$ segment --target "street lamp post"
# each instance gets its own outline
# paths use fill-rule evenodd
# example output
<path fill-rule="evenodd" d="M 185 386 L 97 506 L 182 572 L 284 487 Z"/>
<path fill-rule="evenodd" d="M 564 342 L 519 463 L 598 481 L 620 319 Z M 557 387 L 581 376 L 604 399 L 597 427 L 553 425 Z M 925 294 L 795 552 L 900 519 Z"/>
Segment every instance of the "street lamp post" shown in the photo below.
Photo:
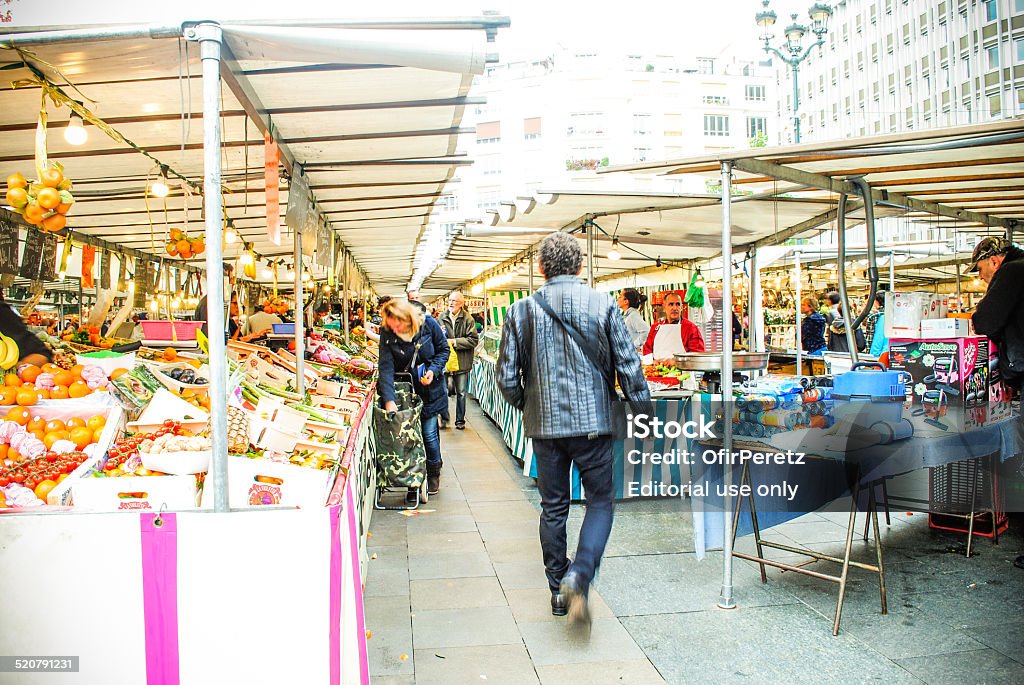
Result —
<path fill-rule="evenodd" d="M 772 53 L 790 67 L 792 73 L 793 89 L 793 111 L 794 143 L 800 143 L 799 94 L 799 66 L 808 56 L 812 49 L 824 43 L 823 37 L 828 31 L 828 22 L 834 12 L 828 4 L 816 3 L 809 8 L 808 13 L 811 20 L 810 30 L 817 37 L 816 41 L 804 50 L 802 46 L 802 39 L 809 28 L 797 22 L 797 14 L 791 14 L 792 23 L 785 30 L 785 41 L 781 46 L 781 50 L 771 46 L 769 42 L 774 36 L 768 32 L 778 19 L 776 13 L 769 8 L 770 0 L 763 0 L 763 9 L 755 15 L 755 21 L 762 29 L 763 49 L 768 53 Z"/>

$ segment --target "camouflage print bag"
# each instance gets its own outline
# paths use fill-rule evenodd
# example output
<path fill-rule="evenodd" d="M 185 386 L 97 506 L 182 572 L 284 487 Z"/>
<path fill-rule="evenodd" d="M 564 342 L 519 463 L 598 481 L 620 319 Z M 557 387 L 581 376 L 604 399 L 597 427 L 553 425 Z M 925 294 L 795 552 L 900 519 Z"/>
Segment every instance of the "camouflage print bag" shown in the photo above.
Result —
<path fill-rule="evenodd" d="M 414 392 L 411 384 L 398 382 L 395 386 L 397 412 L 393 419 L 389 419 L 386 411 L 378 405 L 374 406 L 373 425 L 376 448 L 376 462 L 381 486 L 419 487 L 425 479 L 426 457 L 422 434 L 421 421 L 422 401 Z"/>

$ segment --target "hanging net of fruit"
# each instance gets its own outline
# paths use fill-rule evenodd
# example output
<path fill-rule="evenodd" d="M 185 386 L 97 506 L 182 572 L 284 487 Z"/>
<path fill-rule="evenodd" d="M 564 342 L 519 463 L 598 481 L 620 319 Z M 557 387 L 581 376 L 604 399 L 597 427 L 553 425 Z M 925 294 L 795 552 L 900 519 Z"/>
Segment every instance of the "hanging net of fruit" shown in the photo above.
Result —
<path fill-rule="evenodd" d="M 71 193 L 72 184 L 70 180 L 64 177 L 61 165 L 56 162 L 49 162 L 38 180 L 28 180 L 19 171 L 7 177 L 6 202 L 18 213 L 22 215 L 26 223 L 40 227 L 49 232 L 58 232 L 66 226 L 68 213 L 76 200 Z"/>

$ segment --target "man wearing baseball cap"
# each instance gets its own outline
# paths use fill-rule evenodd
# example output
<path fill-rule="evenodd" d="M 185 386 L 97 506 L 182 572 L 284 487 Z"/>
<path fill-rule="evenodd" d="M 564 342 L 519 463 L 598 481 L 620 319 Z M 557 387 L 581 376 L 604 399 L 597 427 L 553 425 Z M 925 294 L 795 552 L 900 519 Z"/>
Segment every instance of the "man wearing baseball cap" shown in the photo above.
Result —
<path fill-rule="evenodd" d="M 1024 272 L 1024 252 L 1009 241 L 999 237 L 990 236 L 984 238 L 976 245 L 968 273 L 977 271 L 979 277 L 988 284 L 985 296 L 978 304 L 972 318 L 976 331 L 994 341 L 998 347 L 1000 372 L 1003 380 L 1019 391 L 1024 377 Z M 1024 570 L 1024 555 L 1015 558 L 1014 566 Z"/>
<path fill-rule="evenodd" d="M 977 271 L 979 278 L 988 284 L 986 295 L 978 304 L 972 318 L 975 330 L 995 342 L 999 350 L 1001 375 L 1013 388 L 1020 389 L 1024 376 L 1024 272 L 1024 252 L 1004 238 L 989 236 L 979 241 L 973 253 L 969 273 Z"/>

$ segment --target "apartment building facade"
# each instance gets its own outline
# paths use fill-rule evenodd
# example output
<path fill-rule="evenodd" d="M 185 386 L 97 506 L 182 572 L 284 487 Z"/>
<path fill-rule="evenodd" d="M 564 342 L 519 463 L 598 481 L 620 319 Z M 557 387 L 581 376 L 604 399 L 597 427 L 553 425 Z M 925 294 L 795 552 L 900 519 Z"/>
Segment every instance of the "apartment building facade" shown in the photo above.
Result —
<path fill-rule="evenodd" d="M 802 142 L 866 136 L 926 128 L 966 125 L 1024 114 L 1024 0 L 842 0 L 836 4 L 824 45 L 813 50 L 800 69 L 798 84 Z M 783 127 L 782 140 L 792 142 L 793 74 L 784 64 L 776 63 L 776 83 L 780 95 L 776 112 Z"/>

